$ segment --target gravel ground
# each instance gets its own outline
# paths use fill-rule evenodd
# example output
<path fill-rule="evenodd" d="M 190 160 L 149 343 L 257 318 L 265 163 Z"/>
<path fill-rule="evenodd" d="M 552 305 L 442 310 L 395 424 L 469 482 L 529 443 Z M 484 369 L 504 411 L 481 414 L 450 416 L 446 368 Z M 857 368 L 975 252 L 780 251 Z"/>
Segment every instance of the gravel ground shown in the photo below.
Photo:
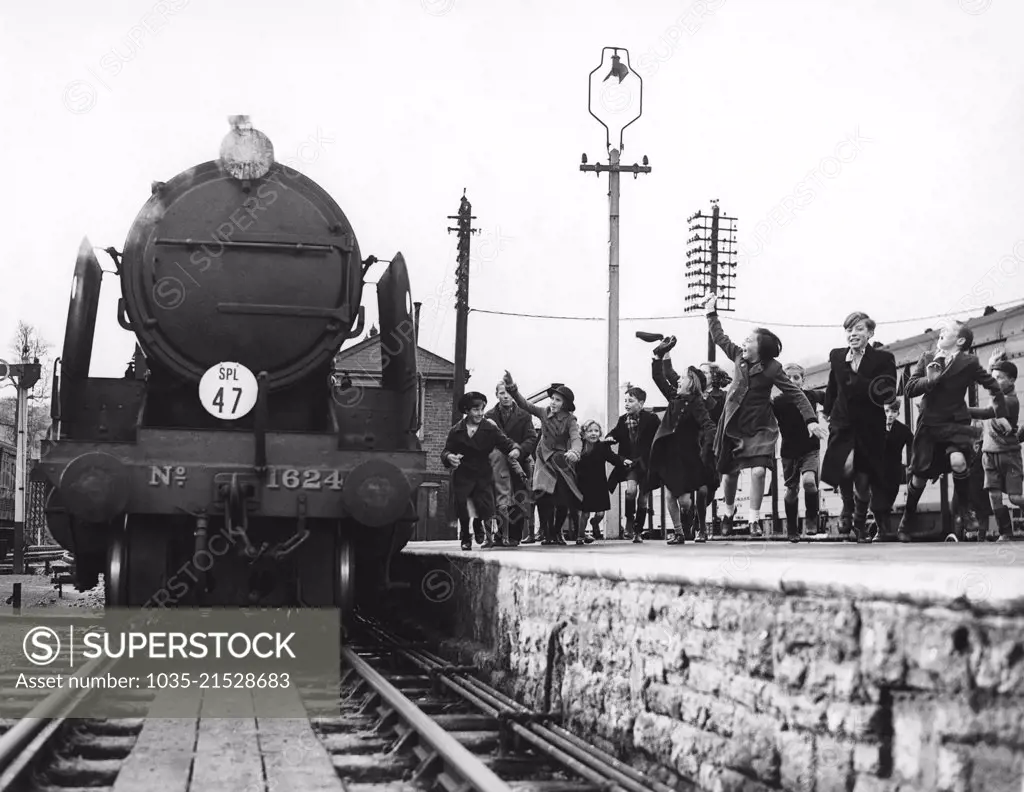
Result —
<path fill-rule="evenodd" d="M 76 591 L 73 585 L 64 585 L 62 598 L 46 574 L 35 575 L 8 575 L 0 576 L 0 615 L 13 615 L 12 599 L 14 583 L 22 583 L 22 613 L 40 610 L 82 609 L 103 611 L 103 585 L 102 576 L 98 586 L 91 590 L 83 593 Z"/>
<path fill-rule="evenodd" d="M 0 674 L 7 674 L 15 669 L 22 670 L 25 665 L 23 645 L 24 633 L 39 623 L 31 617 L 58 613 L 88 615 L 90 611 L 103 612 L 103 582 L 89 592 L 77 592 L 73 585 L 63 585 L 63 598 L 59 596 L 48 575 L 40 573 L 36 575 L 0 575 L 0 616 L 12 616 L 14 612 L 11 603 L 14 583 L 22 583 L 22 621 L 14 622 L 8 621 L 0 626 Z M 4 691 L 0 687 L 0 710 L 2 710 Z"/>

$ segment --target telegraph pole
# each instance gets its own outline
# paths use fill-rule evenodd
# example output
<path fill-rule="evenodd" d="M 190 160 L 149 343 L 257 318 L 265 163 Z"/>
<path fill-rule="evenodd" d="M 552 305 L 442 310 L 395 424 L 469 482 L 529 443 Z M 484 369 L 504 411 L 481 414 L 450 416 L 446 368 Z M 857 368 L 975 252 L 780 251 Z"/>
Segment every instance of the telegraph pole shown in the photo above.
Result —
<path fill-rule="evenodd" d="M 699 211 L 687 218 L 693 235 L 687 240 L 688 244 L 699 243 L 687 250 L 686 274 L 688 289 L 686 312 L 700 309 L 700 303 L 708 293 L 720 293 L 716 308 L 719 312 L 732 311 L 736 261 L 735 240 L 736 218 L 721 216 L 717 199 L 713 199 L 711 215 L 704 215 Z M 714 362 L 716 358 L 716 345 L 708 333 L 708 361 Z"/>
<path fill-rule="evenodd" d="M 458 221 L 457 227 L 448 227 L 448 232 L 458 232 L 458 248 L 456 278 L 456 305 L 455 374 L 452 407 L 453 423 L 458 422 L 462 417 L 457 405 L 465 392 L 468 319 L 470 256 L 470 238 L 473 233 L 479 233 L 479 229 L 473 229 L 471 223 L 476 217 L 471 214 L 471 204 L 465 196 L 465 187 L 458 214 L 447 218 Z"/>
<path fill-rule="evenodd" d="M 619 398 L 619 255 L 620 241 L 619 234 L 620 172 L 633 173 L 635 178 L 639 173 L 649 174 L 651 170 L 647 156 L 643 156 L 643 164 L 620 166 L 620 150 L 612 148 L 609 152 L 609 164 L 598 163 L 589 165 L 585 154 L 579 170 L 599 174 L 606 171 L 609 175 L 609 268 L 607 360 L 607 410 L 606 427 L 613 427 L 618 417 Z M 619 524 L 619 500 L 614 496 L 606 524 L 608 538 L 618 538 Z"/>

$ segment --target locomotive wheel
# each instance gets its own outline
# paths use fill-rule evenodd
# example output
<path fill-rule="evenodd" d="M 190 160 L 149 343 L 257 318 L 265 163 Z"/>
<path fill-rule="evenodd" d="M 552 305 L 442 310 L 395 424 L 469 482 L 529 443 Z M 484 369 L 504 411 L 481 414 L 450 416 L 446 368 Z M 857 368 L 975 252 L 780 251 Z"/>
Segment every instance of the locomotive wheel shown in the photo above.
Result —
<path fill-rule="evenodd" d="M 335 604 L 341 611 L 343 618 L 347 618 L 351 616 L 354 607 L 355 587 L 355 576 L 354 561 L 355 555 L 353 543 L 349 538 L 342 536 L 337 539 L 336 549 L 337 548 L 335 584 Z"/>
<path fill-rule="evenodd" d="M 105 607 L 128 607 L 128 559 L 126 535 L 124 531 L 118 531 L 109 542 L 108 546 L 104 579 Z"/>
<path fill-rule="evenodd" d="M 144 523 L 140 517 L 130 516 L 125 518 L 123 528 L 114 531 L 108 544 L 105 571 L 105 607 L 143 607 L 160 592 L 167 582 L 167 570 L 169 545 L 168 534 L 156 525 Z M 174 602 L 168 595 L 167 602 Z"/>

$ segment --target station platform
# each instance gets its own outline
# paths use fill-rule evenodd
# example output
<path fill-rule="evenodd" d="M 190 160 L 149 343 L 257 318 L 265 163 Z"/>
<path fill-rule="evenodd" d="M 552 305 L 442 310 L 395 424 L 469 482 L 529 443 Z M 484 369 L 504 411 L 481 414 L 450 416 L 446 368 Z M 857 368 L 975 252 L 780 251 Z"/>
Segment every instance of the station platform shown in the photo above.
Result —
<path fill-rule="evenodd" d="M 557 713 L 564 725 L 677 788 L 823 791 L 1024 789 L 1024 543 L 874 544 L 781 542 L 749 539 L 669 546 L 662 541 L 604 540 L 587 546 L 495 548 L 463 552 L 456 541 L 410 543 L 392 566 L 392 580 L 405 588 L 404 615 L 440 637 L 452 662 L 477 666 L 487 681 L 541 713 Z"/>

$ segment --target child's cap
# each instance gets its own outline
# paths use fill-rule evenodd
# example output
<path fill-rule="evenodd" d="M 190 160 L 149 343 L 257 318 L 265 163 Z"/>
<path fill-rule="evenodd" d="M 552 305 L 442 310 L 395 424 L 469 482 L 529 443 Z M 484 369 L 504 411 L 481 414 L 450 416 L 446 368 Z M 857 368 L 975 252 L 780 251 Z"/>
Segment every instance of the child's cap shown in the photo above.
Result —
<path fill-rule="evenodd" d="M 1008 361 L 1002 361 L 995 363 L 992 367 L 992 371 L 1001 371 L 1014 380 L 1017 378 L 1018 372 L 1017 367 L 1012 363 Z"/>
<path fill-rule="evenodd" d="M 1018 374 L 1016 366 L 1008 360 L 1005 347 L 1000 346 L 993 354 L 990 359 L 990 372 L 1001 371 L 1014 380 L 1016 379 Z"/>

